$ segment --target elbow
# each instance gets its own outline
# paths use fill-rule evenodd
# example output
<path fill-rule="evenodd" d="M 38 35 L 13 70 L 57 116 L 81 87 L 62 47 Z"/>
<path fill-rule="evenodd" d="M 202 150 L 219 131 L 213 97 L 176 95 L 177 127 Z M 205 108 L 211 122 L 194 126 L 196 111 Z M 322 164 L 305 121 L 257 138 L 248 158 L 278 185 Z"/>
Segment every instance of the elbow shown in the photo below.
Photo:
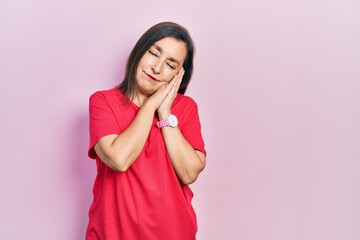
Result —
<path fill-rule="evenodd" d="M 189 185 L 193 183 L 197 180 L 198 176 L 197 174 L 197 176 L 189 177 L 181 179 L 182 181 L 185 185 Z"/>
<path fill-rule="evenodd" d="M 132 153 L 129 151 L 121 151 L 121 152 L 112 147 L 107 148 L 106 152 L 99 144 L 94 145 L 94 149 L 99 159 L 106 165 L 111 169 L 118 172 L 126 172 L 131 166 L 137 157 L 134 153 Z"/>
<path fill-rule="evenodd" d="M 135 154 L 127 154 L 126 152 L 122 152 L 115 155 L 113 155 L 111 160 L 111 164 L 110 168 L 118 172 L 126 172 L 132 165 L 136 160 L 138 156 Z"/>
<path fill-rule="evenodd" d="M 109 159 L 109 164 L 107 164 L 111 169 L 117 172 L 125 172 L 130 168 L 131 164 L 128 162 L 131 162 L 127 159 L 121 158 L 117 158 L 115 159 Z"/>
<path fill-rule="evenodd" d="M 199 169 L 198 169 L 191 173 L 183 174 L 184 175 L 180 178 L 182 182 L 186 185 L 189 185 L 193 183 L 197 180 L 200 173 L 205 167 L 205 164 L 201 166 L 200 165 Z"/>
<path fill-rule="evenodd" d="M 129 166 L 124 165 L 120 164 L 116 164 L 112 167 L 111 168 L 111 169 L 117 172 L 126 172 L 129 168 Z"/>
<path fill-rule="evenodd" d="M 189 185 L 193 183 L 197 180 L 200 173 L 201 172 L 195 172 L 193 173 L 189 174 L 191 173 L 185 174 L 180 178 L 182 182 L 186 185 Z"/>

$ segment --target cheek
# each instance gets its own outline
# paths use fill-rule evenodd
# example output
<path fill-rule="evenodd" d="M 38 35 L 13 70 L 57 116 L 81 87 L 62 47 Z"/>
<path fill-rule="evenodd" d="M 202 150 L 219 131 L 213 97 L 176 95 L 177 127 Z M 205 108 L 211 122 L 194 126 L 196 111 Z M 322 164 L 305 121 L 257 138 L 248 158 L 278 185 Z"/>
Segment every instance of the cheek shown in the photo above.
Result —
<path fill-rule="evenodd" d="M 158 91 L 161 87 L 167 84 L 167 82 L 159 82 L 157 85 L 153 86 L 152 85 L 149 89 L 149 93 L 153 94 Z"/>
<path fill-rule="evenodd" d="M 176 71 L 168 71 L 170 72 L 166 72 L 164 75 L 164 79 L 166 82 L 170 82 L 174 77 L 177 73 Z"/>
<path fill-rule="evenodd" d="M 136 83 L 138 81 L 141 75 L 141 69 L 139 64 L 138 67 L 135 73 L 135 77 Z"/>

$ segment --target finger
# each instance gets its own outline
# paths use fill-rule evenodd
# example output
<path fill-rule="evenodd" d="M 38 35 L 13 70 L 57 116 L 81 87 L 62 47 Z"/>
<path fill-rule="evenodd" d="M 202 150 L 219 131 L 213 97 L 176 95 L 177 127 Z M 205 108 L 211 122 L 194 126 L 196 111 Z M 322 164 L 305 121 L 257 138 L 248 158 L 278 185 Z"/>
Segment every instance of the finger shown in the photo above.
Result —
<path fill-rule="evenodd" d="M 176 93 L 180 87 L 181 83 L 183 79 L 184 74 L 185 72 L 183 68 L 179 71 L 179 72 L 176 84 L 174 87 L 176 88 Z"/>
<path fill-rule="evenodd" d="M 164 92 L 166 96 L 170 94 L 170 92 L 174 92 L 177 93 L 178 89 L 179 89 L 182 78 L 184 74 L 184 70 L 182 67 L 179 71 L 179 73 L 175 75 L 171 81 L 158 90 L 159 91 L 164 91 Z"/>
<path fill-rule="evenodd" d="M 177 93 L 177 89 L 178 81 L 180 81 L 176 78 L 174 79 L 170 82 L 168 83 L 166 88 L 165 91 L 166 96 L 172 95 L 172 94 L 175 90 Z"/>
<path fill-rule="evenodd" d="M 184 68 L 181 68 L 178 73 L 177 73 L 175 77 L 177 78 L 181 78 L 180 79 L 183 77 L 185 70 L 184 72 Z"/>

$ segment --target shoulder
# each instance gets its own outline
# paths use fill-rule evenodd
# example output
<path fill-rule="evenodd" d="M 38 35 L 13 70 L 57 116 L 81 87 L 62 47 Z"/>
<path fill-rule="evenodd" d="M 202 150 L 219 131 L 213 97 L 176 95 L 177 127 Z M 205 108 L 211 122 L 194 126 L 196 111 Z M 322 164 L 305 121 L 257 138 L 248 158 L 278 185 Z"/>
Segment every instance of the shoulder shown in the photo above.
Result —
<path fill-rule="evenodd" d="M 90 95 L 90 98 L 97 97 L 116 97 L 123 96 L 123 93 L 117 88 L 110 88 L 112 89 L 100 90 L 95 92 Z"/>
<path fill-rule="evenodd" d="M 177 94 L 177 96 L 174 102 L 174 106 L 181 107 L 197 108 L 197 103 L 190 97 L 185 95 L 179 94 Z"/>
<path fill-rule="evenodd" d="M 197 113 L 198 111 L 198 106 L 196 102 L 191 97 L 180 94 L 178 94 L 172 106 L 172 112 L 177 116 L 183 116 L 184 118 L 188 118 L 189 116 Z"/>
<path fill-rule="evenodd" d="M 100 90 L 95 92 L 91 94 L 89 98 L 90 102 L 99 101 L 107 101 L 111 102 L 115 100 L 119 100 L 123 99 L 124 95 L 118 88 L 112 88 L 110 89 L 104 90 Z"/>

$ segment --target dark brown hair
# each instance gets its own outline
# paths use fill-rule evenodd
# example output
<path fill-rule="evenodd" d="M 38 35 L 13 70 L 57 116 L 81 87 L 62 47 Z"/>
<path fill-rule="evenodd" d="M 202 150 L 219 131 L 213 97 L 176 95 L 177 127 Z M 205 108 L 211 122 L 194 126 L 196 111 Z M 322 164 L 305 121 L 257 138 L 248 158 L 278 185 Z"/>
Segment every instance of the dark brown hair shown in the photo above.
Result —
<path fill-rule="evenodd" d="M 157 24 L 153 26 L 144 33 L 138 41 L 132 50 L 129 56 L 126 67 L 125 76 L 122 82 L 118 87 L 118 88 L 131 99 L 133 98 L 134 92 L 136 71 L 140 60 L 147 50 L 156 42 L 163 38 L 168 37 L 173 37 L 185 43 L 187 47 L 187 52 L 183 66 L 185 73 L 178 91 L 179 94 L 184 94 L 190 81 L 192 75 L 193 69 L 193 60 L 195 51 L 193 42 L 188 31 L 180 25 L 172 22 L 163 22 Z"/>

